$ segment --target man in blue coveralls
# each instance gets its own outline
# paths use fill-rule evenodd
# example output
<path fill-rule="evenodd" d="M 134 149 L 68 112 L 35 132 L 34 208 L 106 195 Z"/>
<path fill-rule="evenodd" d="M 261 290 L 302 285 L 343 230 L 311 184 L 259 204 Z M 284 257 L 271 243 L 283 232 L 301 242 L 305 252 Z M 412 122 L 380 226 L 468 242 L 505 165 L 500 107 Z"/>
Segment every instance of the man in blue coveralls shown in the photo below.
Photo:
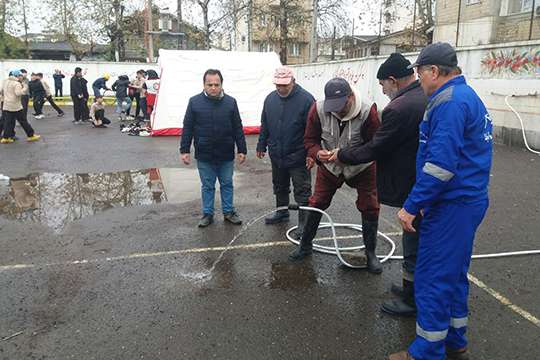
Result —
<path fill-rule="evenodd" d="M 389 360 L 458 360 L 468 359 L 466 333 L 468 308 L 467 300 L 469 287 L 467 275 L 471 257 L 475 233 L 488 208 L 488 186 L 492 155 L 492 121 L 483 103 L 473 89 L 468 86 L 459 69 L 455 50 L 448 43 L 434 43 L 422 50 L 416 62 L 410 66 L 416 68 L 422 88 L 430 99 L 420 129 L 416 182 L 398 216 L 404 230 L 414 232 L 412 222 L 419 213 L 423 213 L 424 217 L 420 229 L 420 237 L 415 276 L 415 299 L 417 307 L 416 338 L 408 350 L 390 355 Z"/>

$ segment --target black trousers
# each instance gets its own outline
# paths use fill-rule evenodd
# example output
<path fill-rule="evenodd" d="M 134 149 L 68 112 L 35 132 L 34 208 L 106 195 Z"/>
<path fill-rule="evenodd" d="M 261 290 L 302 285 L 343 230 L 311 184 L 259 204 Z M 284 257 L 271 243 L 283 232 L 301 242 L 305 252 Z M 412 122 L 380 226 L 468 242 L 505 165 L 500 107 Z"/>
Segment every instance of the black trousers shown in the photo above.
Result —
<path fill-rule="evenodd" d="M 46 99 L 55 110 L 56 110 L 58 114 L 62 114 L 64 113 L 62 109 L 54 102 L 52 95 L 49 95 Z"/>
<path fill-rule="evenodd" d="M 42 113 L 43 107 L 45 102 L 45 98 L 42 96 L 36 96 L 34 97 L 33 98 L 33 106 L 35 114 L 36 115 L 41 115 Z"/>
<path fill-rule="evenodd" d="M 297 204 L 302 205 L 307 205 L 309 198 L 311 195 L 311 172 L 304 166 L 292 168 L 280 168 L 276 166 L 274 162 L 272 162 L 272 180 L 274 193 L 276 197 L 276 205 L 279 207 L 289 205 L 290 184 L 292 179 L 294 194 L 294 198 Z"/>
<path fill-rule="evenodd" d="M 95 116 L 94 114 L 96 120 L 101 120 L 102 123 L 106 125 L 111 123 L 111 121 L 107 118 L 105 116 L 105 110 L 99 110 L 95 112 Z"/>
<path fill-rule="evenodd" d="M 61 86 L 55 86 L 55 97 L 60 97 L 58 96 L 62 97 L 63 95 L 63 87 Z"/>
<path fill-rule="evenodd" d="M 140 93 L 135 93 L 133 97 L 135 99 L 136 103 L 135 117 L 138 117 L 141 110 L 141 100 Z M 143 115 L 144 117 L 144 113 L 143 111 Z"/>
<path fill-rule="evenodd" d="M 81 99 L 77 97 L 72 97 L 72 99 L 74 110 L 74 120 L 76 121 L 80 121 L 83 119 L 84 107 L 85 102 L 86 104 L 86 99 Z"/>
<path fill-rule="evenodd" d="M 140 109 L 142 113 L 144 120 L 149 120 L 149 118 L 147 112 L 147 104 L 146 97 L 140 97 Z"/>
<path fill-rule="evenodd" d="M 85 121 L 90 119 L 89 109 L 88 102 L 89 99 L 87 98 L 83 98 L 82 111 L 82 120 L 84 120 Z"/>
<path fill-rule="evenodd" d="M 17 120 L 24 130 L 27 136 L 30 137 L 34 135 L 34 130 L 28 122 L 24 115 L 24 110 L 20 110 L 16 112 L 6 111 L 3 112 L 4 123 L 4 127 L 3 138 L 13 138 L 15 135 L 14 128 L 15 130 L 15 123 Z"/>
<path fill-rule="evenodd" d="M 21 97 L 21 101 L 23 108 L 23 113 L 26 120 L 27 118 L 28 109 L 29 99 L 29 95 L 24 95 Z"/>

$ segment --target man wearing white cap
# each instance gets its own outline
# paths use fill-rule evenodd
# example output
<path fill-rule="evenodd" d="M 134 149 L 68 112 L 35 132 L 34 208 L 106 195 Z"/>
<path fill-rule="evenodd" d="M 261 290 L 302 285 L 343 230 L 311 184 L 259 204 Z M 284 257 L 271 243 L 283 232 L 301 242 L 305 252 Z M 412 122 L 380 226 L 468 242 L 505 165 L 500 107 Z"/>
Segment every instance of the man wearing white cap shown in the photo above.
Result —
<path fill-rule="evenodd" d="M 23 106 L 20 98 L 27 92 L 28 88 L 27 84 L 23 84 L 23 76 L 21 70 L 12 70 L 9 75 L 8 79 L 5 80 L 2 87 L 3 101 L 2 112 L 4 119 L 3 132 L 2 139 L 0 139 L 0 144 L 9 144 L 13 143 L 15 134 L 14 131 L 16 120 L 21 125 L 27 136 L 27 141 L 36 141 L 40 139 L 39 135 L 35 134 L 34 130 L 30 125 L 24 116 Z"/>
<path fill-rule="evenodd" d="M 292 179 L 295 200 L 298 205 L 307 205 L 311 190 L 311 175 L 306 165 L 307 154 L 304 145 L 303 140 L 309 109 L 315 100 L 313 96 L 296 83 L 291 69 L 284 66 L 276 69 L 273 80 L 277 90 L 270 93 L 265 100 L 261 120 L 261 130 L 257 147 L 257 157 L 260 159 L 264 157 L 268 148 L 272 166 L 272 173 L 273 191 L 276 197 L 276 207 L 289 206 L 290 183 Z M 265 219 L 266 224 L 274 224 L 290 220 L 288 210 L 280 210 Z M 298 236 L 300 237 L 306 217 L 305 211 L 299 211 L 299 227 Z"/>

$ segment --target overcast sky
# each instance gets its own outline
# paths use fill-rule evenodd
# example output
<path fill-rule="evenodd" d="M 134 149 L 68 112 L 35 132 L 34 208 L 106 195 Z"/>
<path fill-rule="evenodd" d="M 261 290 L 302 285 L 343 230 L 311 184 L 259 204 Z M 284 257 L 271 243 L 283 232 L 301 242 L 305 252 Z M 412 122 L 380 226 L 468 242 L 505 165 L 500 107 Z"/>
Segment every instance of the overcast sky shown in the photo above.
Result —
<path fill-rule="evenodd" d="M 351 14 L 348 33 L 352 33 L 352 25 L 353 17 L 355 20 L 355 34 L 376 34 L 378 30 L 377 26 L 371 27 L 360 24 L 359 18 L 360 10 L 358 6 L 350 5 L 348 13 Z M 183 16 L 189 21 L 194 22 L 200 26 L 203 24 L 198 24 L 193 19 L 201 20 L 201 16 L 197 7 L 193 5 L 189 5 L 190 1 L 184 0 L 185 5 L 183 7 L 185 15 Z M 40 16 L 30 16 L 30 32 L 35 33 L 41 32 L 46 26 L 45 20 Z M 162 8 L 168 7 L 171 12 L 176 12 L 177 2 L 176 0 L 154 0 L 154 3 Z M 45 12 L 45 9 L 40 8 L 44 6 L 42 0 L 31 0 L 28 6 L 41 14 Z M 143 8 L 145 0 L 131 0 L 130 3 L 138 7 Z M 381 0 L 366 0 L 373 3 L 373 7 L 379 8 L 377 7 Z M 362 14 L 365 18 L 371 15 Z M 348 0 L 349 3 L 353 3 L 354 0 Z M 398 30 L 402 24 L 397 25 Z M 375 23 L 379 19 L 374 19 Z M 359 1 L 367 1 L 365 0 L 356 0 Z"/>

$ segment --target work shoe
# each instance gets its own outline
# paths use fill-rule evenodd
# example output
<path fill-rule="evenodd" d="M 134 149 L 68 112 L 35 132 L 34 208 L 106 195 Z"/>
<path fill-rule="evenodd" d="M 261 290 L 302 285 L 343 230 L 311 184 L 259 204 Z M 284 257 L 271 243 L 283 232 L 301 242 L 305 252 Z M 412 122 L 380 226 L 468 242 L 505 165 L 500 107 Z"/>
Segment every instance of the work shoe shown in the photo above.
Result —
<path fill-rule="evenodd" d="M 380 261 L 376 255 L 375 251 L 377 243 L 377 239 L 378 221 L 369 221 L 362 218 L 362 227 L 363 239 L 365 247 L 365 253 L 367 257 L 367 264 L 368 272 L 375 274 L 381 274 L 383 270 Z"/>
<path fill-rule="evenodd" d="M 390 289 L 391 293 L 399 297 L 403 297 L 404 295 L 404 291 L 402 286 L 398 284 L 394 283 L 393 282 Z"/>
<path fill-rule="evenodd" d="M 381 306 L 381 310 L 386 313 L 391 315 L 407 317 L 412 317 L 416 316 L 417 311 L 416 306 L 413 306 L 404 300 L 400 298 L 396 299 L 391 299 L 384 302 Z"/>
<path fill-rule="evenodd" d="M 400 299 L 392 299 L 384 302 L 381 307 L 381 310 L 386 313 L 399 316 L 411 317 L 416 315 L 416 306 L 414 296 L 414 282 L 404 279 L 402 279 L 403 285 L 404 286 L 392 285 L 391 291 L 398 295 Z"/>
<path fill-rule="evenodd" d="M 407 352 L 409 351 L 400 351 L 402 352 L 395 353 L 390 355 L 388 359 L 389 360 L 416 360 Z"/>
<path fill-rule="evenodd" d="M 10 144 L 14 142 L 14 139 L 10 138 L 3 138 L 0 140 L 0 144 Z"/>
<path fill-rule="evenodd" d="M 66 114 L 62 112 L 63 113 L 58 113 L 57 117 L 62 117 Z"/>
<path fill-rule="evenodd" d="M 312 255 L 312 249 L 304 248 L 303 249 L 300 245 L 296 250 L 289 254 L 288 259 L 292 262 L 297 262 L 303 260 L 308 257 Z"/>
<path fill-rule="evenodd" d="M 200 221 L 199 220 L 198 226 L 199 228 L 203 228 L 208 226 L 213 223 L 213 215 L 208 214 L 204 214 Z"/>
<path fill-rule="evenodd" d="M 265 224 L 269 225 L 271 224 L 275 224 L 289 221 L 289 211 L 287 210 L 278 210 L 269 216 L 265 218 Z"/>
<path fill-rule="evenodd" d="M 27 137 L 27 141 L 30 142 L 34 142 L 40 140 L 41 136 L 36 134 L 32 135 L 31 137 Z"/>
<path fill-rule="evenodd" d="M 240 225 L 242 224 L 242 220 L 239 218 L 238 214 L 234 211 L 226 214 L 224 214 L 224 220 L 229 222 L 232 224 L 236 225 Z"/>
<path fill-rule="evenodd" d="M 469 356 L 467 350 L 467 348 L 457 349 L 448 349 L 447 347 L 446 352 L 446 359 L 449 360 L 469 360 Z"/>

